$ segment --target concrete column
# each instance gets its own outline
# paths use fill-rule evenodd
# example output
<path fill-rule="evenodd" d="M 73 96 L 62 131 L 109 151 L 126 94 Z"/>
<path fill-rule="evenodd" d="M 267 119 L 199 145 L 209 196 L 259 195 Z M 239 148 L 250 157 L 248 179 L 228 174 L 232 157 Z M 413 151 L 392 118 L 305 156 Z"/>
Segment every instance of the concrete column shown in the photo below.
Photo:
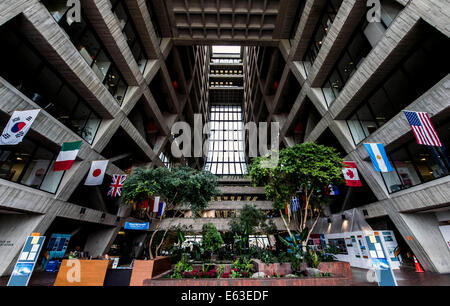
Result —
<path fill-rule="evenodd" d="M 84 249 L 85 252 L 89 252 L 89 256 L 103 256 L 108 250 L 116 237 L 117 233 L 120 229 L 119 227 L 107 227 L 109 228 L 100 229 L 94 232 L 91 232 L 86 242 Z"/>
<path fill-rule="evenodd" d="M 450 273 L 450 251 L 439 229 L 439 223 L 434 213 L 414 213 L 412 214 L 400 213 L 393 211 L 394 210 L 387 205 L 385 207 L 390 217 L 425 271 L 441 273 Z"/>
<path fill-rule="evenodd" d="M 0 219 L 0 276 L 9 275 L 24 244 L 28 236 L 32 233 L 35 228 L 44 217 L 43 215 L 1 214 Z"/>

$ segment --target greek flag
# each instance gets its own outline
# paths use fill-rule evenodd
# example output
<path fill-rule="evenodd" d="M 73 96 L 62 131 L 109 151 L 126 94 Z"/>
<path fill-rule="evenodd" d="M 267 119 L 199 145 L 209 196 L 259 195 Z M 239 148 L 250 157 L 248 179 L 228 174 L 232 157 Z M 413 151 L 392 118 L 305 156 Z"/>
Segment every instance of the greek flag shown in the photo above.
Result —
<path fill-rule="evenodd" d="M 299 201 L 300 200 L 296 197 L 292 197 L 292 208 L 293 212 L 297 212 L 300 206 Z"/>

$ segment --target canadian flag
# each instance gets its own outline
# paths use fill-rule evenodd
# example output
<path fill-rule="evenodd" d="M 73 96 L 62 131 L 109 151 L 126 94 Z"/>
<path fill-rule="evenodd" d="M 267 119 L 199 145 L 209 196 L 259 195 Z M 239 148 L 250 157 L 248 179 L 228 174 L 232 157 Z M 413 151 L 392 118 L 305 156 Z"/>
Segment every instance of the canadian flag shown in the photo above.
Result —
<path fill-rule="evenodd" d="M 357 169 L 356 164 L 355 162 L 343 162 L 345 166 L 342 171 L 345 179 L 346 181 L 346 185 L 352 187 L 361 187 L 362 185 L 361 181 L 360 181 Z"/>
<path fill-rule="evenodd" d="M 109 160 L 101 160 L 99 161 L 92 161 L 91 167 L 88 175 L 85 182 L 85 185 L 90 186 L 97 186 L 102 184 L 106 170 Z"/>

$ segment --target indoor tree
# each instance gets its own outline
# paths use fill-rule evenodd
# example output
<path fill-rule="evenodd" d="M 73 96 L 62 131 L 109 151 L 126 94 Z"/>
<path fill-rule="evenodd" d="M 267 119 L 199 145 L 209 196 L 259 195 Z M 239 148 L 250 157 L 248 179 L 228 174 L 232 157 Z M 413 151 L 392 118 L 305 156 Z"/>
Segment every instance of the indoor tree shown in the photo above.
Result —
<path fill-rule="evenodd" d="M 209 172 L 195 170 L 189 167 L 175 167 L 171 168 L 161 167 L 153 169 L 134 168 L 132 172 L 127 178 L 123 187 L 122 198 L 122 203 L 127 204 L 138 204 L 144 201 L 149 201 L 156 196 L 160 196 L 160 201 L 166 203 L 166 207 L 161 217 L 150 211 L 149 208 L 143 208 L 144 216 L 151 222 L 156 222 L 148 247 L 150 259 L 154 258 L 152 247 L 156 234 L 159 232 L 163 219 L 168 218 L 174 219 L 181 216 L 180 208 L 192 211 L 194 217 L 207 208 L 209 199 L 219 194 L 217 187 L 217 178 Z M 168 232 L 172 227 L 172 220 L 163 233 L 160 241 L 155 251 L 156 256 Z M 170 218 L 166 215 L 170 212 Z"/>
<path fill-rule="evenodd" d="M 217 252 L 222 246 L 224 242 L 220 233 L 214 225 L 215 224 L 209 223 L 207 223 L 202 226 L 202 247 L 212 255 L 213 254 Z"/>
<path fill-rule="evenodd" d="M 342 175 L 343 160 L 335 148 L 325 146 L 310 142 L 295 145 L 280 151 L 278 164 L 271 168 L 264 168 L 264 163 L 270 158 L 266 156 L 255 158 L 249 168 L 249 173 L 255 186 L 265 186 L 266 197 L 274 201 L 274 208 L 279 210 L 282 219 L 290 238 L 296 241 L 296 237 L 292 234 L 291 228 L 294 228 L 301 238 L 300 240 L 304 249 L 328 199 L 324 197 L 322 191 L 325 186 L 338 185 L 344 182 Z M 294 212 L 292 208 L 291 198 L 300 194 L 298 211 Z M 282 214 L 286 205 L 290 205 L 292 214 Z"/>
<path fill-rule="evenodd" d="M 276 232 L 276 228 L 272 220 L 267 223 L 267 216 L 259 209 L 254 206 L 249 205 L 245 205 L 238 216 L 234 218 L 229 221 L 230 230 L 234 235 L 234 242 L 242 256 L 242 252 L 249 249 L 249 236 L 259 233 L 263 233 L 270 234 Z"/>

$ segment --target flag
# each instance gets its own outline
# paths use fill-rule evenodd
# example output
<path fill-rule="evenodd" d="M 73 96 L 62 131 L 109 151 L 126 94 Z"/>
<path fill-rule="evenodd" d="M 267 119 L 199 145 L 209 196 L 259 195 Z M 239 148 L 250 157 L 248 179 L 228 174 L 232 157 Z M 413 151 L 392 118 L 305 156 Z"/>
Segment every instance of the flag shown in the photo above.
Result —
<path fill-rule="evenodd" d="M 286 201 L 285 203 L 285 214 L 289 216 L 289 219 L 291 214 L 291 210 L 290 203 L 289 205 Z"/>
<path fill-rule="evenodd" d="M 106 170 L 109 160 L 102 160 L 98 161 L 92 161 L 91 167 L 87 179 L 86 177 L 85 185 L 92 186 L 94 186 L 101 185 L 103 181 Z"/>
<path fill-rule="evenodd" d="M 362 182 L 360 180 L 356 165 L 356 163 L 352 161 L 348 162 L 342 162 L 345 166 L 345 168 L 343 168 L 342 172 L 346 181 L 346 186 L 353 187 L 360 187 L 362 186 Z"/>
<path fill-rule="evenodd" d="M 331 185 L 327 186 L 325 186 L 325 194 L 329 196 L 334 196 L 339 195 L 339 191 L 337 186 Z"/>
<path fill-rule="evenodd" d="M 122 188 L 127 177 L 127 175 L 114 174 L 112 179 L 112 183 L 111 183 L 109 192 L 108 192 L 107 196 L 116 197 L 121 196 L 121 194 Z"/>
<path fill-rule="evenodd" d="M 152 212 L 158 213 L 157 212 L 159 211 L 159 207 L 160 197 L 158 196 L 157 198 L 156 196 L 152 207 Z"/>
<path fill-rule="evenodd" d="M 166 203 L 164 202 L 160 202 L 159 206 L 158 215 L 158 216 L 162 216 L 164 213 L 166 207 Z"/>
<path fill-rule="evenodd" d="M 35 109 L 37 110 L 14 111 L 0 138 L 0 145 L 15 145 L 22 142 L 23 138 L 27 133 L 31 127 L 40 110 L 41 109 Z"/>
<path fill-rule="evenodd" d="M 421 112 L 403 111 L 412 129 L 418 143 L 418 144 L 432 146 L 437 146 L 441 147 L 442 144 L 431 122 L 427 113 L 425 112 Z"/>
<path fill-rule="evenodd" d="M 368 143 L 363 145 L 365 146 L 365 147 L 368 152 L 372 162 L 376 171 L 381 172 L 389 172 L 393 171 L 393 169 L 387 157 L 383 144 L 379 143 Z"/>
<path fill-rule="evenodd" d="M 299 203 L 299 199 L 296 197 L 292 197 L 292 208 L 293 212 L 297 212 L 300 206 Z"/>
<path fill-rule="evenodd" d="M 60 171 L 69 170 L 72 166 L 75 160 L 80 148 L 82 144 L 82 141 L 78 141 L 76 142 L 71 142 L 63 143 L 60 151 L 54 165 L 53 171 Z"/>

